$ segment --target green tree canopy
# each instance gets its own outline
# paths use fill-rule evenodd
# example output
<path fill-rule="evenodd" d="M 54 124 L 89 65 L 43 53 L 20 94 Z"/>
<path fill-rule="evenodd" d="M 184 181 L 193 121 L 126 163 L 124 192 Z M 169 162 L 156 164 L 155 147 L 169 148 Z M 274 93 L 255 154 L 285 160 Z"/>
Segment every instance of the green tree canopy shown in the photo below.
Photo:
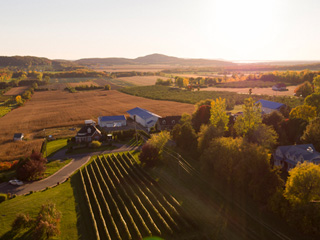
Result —
<path fill-rule="evenodd" d="M 216 127 L 212 125 L 202 125 L 200 131 L 198 135 L 198 148 L 200 153 L 204 151 L 209 145 L 212 139 L 220 137 L 222 137 L 224 132 L 224 129 L 220 127 Z"/>
<path fill-rule="evenodd" d="M 243 111 L 243 116 L 241 116 L 237 117 L 234 127 L 238 135 L 243 136 L 245 136 L 248 132 L 248 131 L 253 129 L 262 123 L 261 110 L 261 103 L 255 104 L 253 99 L 252 98 L 248 98 L 244 100 Z"/>
<path fill-rule="evenodd" d="M 305 98 L 306 97 L 312 93 L 313 91 L 313 90 L 312 86 L 310 82 L 307 81 L 303 83 L 298 86 L 294 91 L 295 92 L 297 96 L 301 96 Z"/>
<path fill-rule="evenodd" d="M 307 203 L 314 200 L 320 200 L 320 166 L 309 162 L 305 162 L 298 165 L 289 172 L 289 176 L 287 180 L 284 195 L 286 199 L 293 203 Z"/>
<path fill-rule="evenodd" d="M 318 93 L 320 92 L 320 75 L 316 76 L 313 78 L 314 91 Z"/>
<path fill-rule="evenodd" d="M 297 107 L 292 109 L 290 113 L 290 118 L 296 118 L 305 120 L 308 122 L 309 122 L 316 118 L 317 114 L 316 112 L 316 108 L 308 105 L 301 105 Z"/>
<path fill-rule="evenodd" d="M 221 99 L 221 97 L 220 97 L 214 101 L 211 102 L 211 114 L 210 121 L 213 126 L 217 127 L 219 123 L 220 124 L 223 125 L 224 130 L 226 131 L 228 130 L 228 126 L 229 118 L 227 114 L 226 113 L 226 103 L 225 99 Z"/>
<path fill-rule="evenodd" d="M 304 104 L 309 106 L 317 108 L 316 109 L 317 114 L 319 117 L 320 113 L 320 91 L 316 93 L 314 93 L 306 97 L 304 101 Z"/>
<path fill-rule="evenodd" d="M 319 150 L 320 152 L 320 118 L 318 118 L 309 123 L 301 138 L 301 140 L 305 143 L 312 143 L 318 152 Z"/>

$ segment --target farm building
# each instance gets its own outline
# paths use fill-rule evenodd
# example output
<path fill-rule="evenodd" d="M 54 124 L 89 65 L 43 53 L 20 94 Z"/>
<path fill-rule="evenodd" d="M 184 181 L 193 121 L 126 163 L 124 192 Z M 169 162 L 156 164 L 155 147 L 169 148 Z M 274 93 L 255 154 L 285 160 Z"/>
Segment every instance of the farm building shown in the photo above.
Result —
<path fill-rule="evenodd" d="M 85 125 L 94 125 L 95 127 L 96 123 L 96 122 L 90 119 L 91 120 L 85 120 Z"/>
<path fill-rule="evenodd" d="M 266 100 L 260 100 L 255 103 L 261 103 L 261 107 L 263 115 L 264 114 L 268 114 L 272 112 L 278 110 L 276 111 L 280 111 L 281 108 L 286 106 L 285 104 L 274 102 Z"/>
<path fill-rule="evenodd" d="M 316 164 L 320 164 L 320 153 L 316 151 L 313 145 L 314 144 L 305 144 L 301 145 L 298 145 L 280 146 L 277 148 L 273 155 L 274 161 L 274 165 L 282 167 L 284 170 L 288 171 L 296 166 L 299 162 L 303 163 L 304 161 L 308 161 L 313 163 Z"/>
<path fill-rule="evenodd" d="M 89 125 L 89 124 L 84 126 L 80 129 L 75 137 L 75 141 L 78 143 L 85 142 L 90 142 L 94 140 L 100 140 L 102 136 L 101 132 L 93 125 Z"/>
<path fill-rule="evenodd" d="M 277 84 L 273 86 L 272 85 L 272 90 L 277 91 L 287 91 L 287 88 L 285 84 L 281 83 Z"/>
<path fill-rule="evenodd" d="M 148 129 L 148 130 L 155 125 L 158 120 L 161 116 L 155 114 L 144 109 L 137 107 L 135 108 L 127 111 L 127 112 L 134 121 L 140 124 L 144 127 L 147 127 Z"/>
<path fill-rule="evenodd" d="M 24 134 L 22 133 L 15 133 L 13 137 L 13 141 L 22 141 L 24 136 Z"/>
<path fill-rule="evenodd" d="M 125 116 L 123 115 L 119 115 L 121 116 L 102 116 L 98 117 L 98 125 L 101 127 L 120 127 L 125 126 L 127 125 Z"/>
<path fill-rule="evenodd" d="M 181 116 L 167 116 L 163 118 L 159 118 L 156 125 L 157 129 L 161 131 L 166 130 L 172 130 L 175 125 L 180 122 Z"/>

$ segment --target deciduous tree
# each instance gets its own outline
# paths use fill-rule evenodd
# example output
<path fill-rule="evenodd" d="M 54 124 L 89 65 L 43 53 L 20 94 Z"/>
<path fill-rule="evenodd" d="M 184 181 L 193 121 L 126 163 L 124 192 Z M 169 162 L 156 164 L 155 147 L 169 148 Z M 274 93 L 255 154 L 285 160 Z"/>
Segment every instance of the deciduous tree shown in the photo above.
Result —
<path fill-rule="evenodd" d="M 318 152 L 319 150 L 320 152 L 320 118 L 318 118 L 309 123 L 301 138 L 302 142 L 307 143 L 312 143 Z"/>
<path fill-rule="evenodd" d="M 317 114 L 316 112 L 316 108 L 308 105 L 301 105 L 297 107 L 292 109 L 290 113 L 290 118 L 297 118 L 302 119 L 308 122 L 309 122 L 316 118 Z"/>
<path fill-rule="evenodd" d="M 219 98 L 214 101 L 211 102 L 211 114 L 210 121 L 212 125 L 216 127 L 220 124 L 221 124 L 226 132 L 228 129 L 229 116 L 226 114 L 226 103 L 225 99 L 223 99 Z"/>
<path fill-rule="evenodd" d="M 310 82 L 307 81 L 303 83 L 298 86 L 294 91 L 295 92 L 297 96 L 301 96 L 305 98 L 306 97 L 312 93 L 313 91 L 313 90 L 312 86 Z"/>
<path fill-rule="evenodd" d="M 307 203 L 314 200 L 320 200 L 320 166 L 309 162 L 305 162 L 298 165 L 294 168 L 290 170 L 288 179 L 287 180 L 284 195 L 290 202 L 295 203 Z"/>

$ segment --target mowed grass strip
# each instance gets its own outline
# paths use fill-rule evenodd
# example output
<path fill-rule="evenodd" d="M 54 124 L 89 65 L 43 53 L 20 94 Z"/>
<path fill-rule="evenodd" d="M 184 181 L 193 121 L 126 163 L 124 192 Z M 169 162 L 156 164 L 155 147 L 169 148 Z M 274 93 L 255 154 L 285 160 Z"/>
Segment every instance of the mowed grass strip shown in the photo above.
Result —
<path fill-rule="evenodd" d="M 48 157 L 52 156 L 58 151 L 67 146 L 68 143 L 67 142 L 68 139 L 57 139 L 59 140 L 49 141 L 47 143 L 47 147 L 46 149 L 47 153 L 46 153 Z"/>
<path fill-rule="evenodd" d="M 21 132 L 27 135 L 32 135 L 44 129 L 67 126 L 83 125 L 85 119 L 92 119 L 97 121 L 98 116 L 109 116 L 126 114 L 127 111 L 138 106 L 144 108 L 161 116 L 176 115 L 187 113 L 191 114 L 194 110 L 194 106 L 190 104 L 186 104 L 167 101 L 159 101 L 128 95 L 114 90 L 108 91 L 101 91 L 87 91 L 75 93 L 69 93 L 65 91 L 57 91 L 35 92 L 31 100 L 26 102 L 24 106 L 16 109 L 0 119 L 0 129 L 1 133 L 0 140 L 0 161 L 18 159 L 30 153 L 34 149 L 39 152 L 42 143 L 42 139 L 33 139 L 30 137 L 28 141 L 24 141 L 19 143 L 11 141 L 15 132 Z"/>
<path fill-rule="evenodd" d="M 32 218 L 36 217 L 42 205 L 49 202 L 52 202 L 56 204 L 56 207 L 62 214 L 60 227 L 61 233 L 56 239 L 78 239 L 77 220 L 76 208 L 75 199 L 70 181 L 68 181 L 58 186 L 41 192 L 37 192 L 26 196 L 18 196 L 15 198 L 5 201 L 0 204 L 0 239 L 4 235 L 8 235 L 11 233 L 7 233 L 11 230 L 11 225 L 16 217 L 17 213 L 22 213 L 29 214 Z M 13 237 L 12 239 L 19 239 Z"/>

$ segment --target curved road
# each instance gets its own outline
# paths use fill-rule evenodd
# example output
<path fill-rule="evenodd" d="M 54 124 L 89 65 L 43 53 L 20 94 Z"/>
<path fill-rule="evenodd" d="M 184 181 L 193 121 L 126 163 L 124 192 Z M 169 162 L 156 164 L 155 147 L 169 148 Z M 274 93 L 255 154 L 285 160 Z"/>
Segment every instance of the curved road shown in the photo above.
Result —
<path fill-rule="evenodd" d="M 27 183 L 21 186 L 14 186 L 6 182 L 1 184 L 0 185 L 0 193 L 8 193 L 20 195 L 26 194 L 32 191 L 39 191 L 44 189 L 48 187 L 51 187 L 63 182 L 82 166 L 88 162 L 91 156 L 95 155 L 120 152 L 127 151 L 138 149 L 140 147 L 130 147 L 125 145 L 121 145 L 121 147 L 110 151 L 94 152 L 82 154 L 66 156 L 65 153 L 66 150 L 62 150 L 53 156 L 54 159 L 72 158 L 71 162 L 49 177 L 45 179 L 38 181 Z"/>

